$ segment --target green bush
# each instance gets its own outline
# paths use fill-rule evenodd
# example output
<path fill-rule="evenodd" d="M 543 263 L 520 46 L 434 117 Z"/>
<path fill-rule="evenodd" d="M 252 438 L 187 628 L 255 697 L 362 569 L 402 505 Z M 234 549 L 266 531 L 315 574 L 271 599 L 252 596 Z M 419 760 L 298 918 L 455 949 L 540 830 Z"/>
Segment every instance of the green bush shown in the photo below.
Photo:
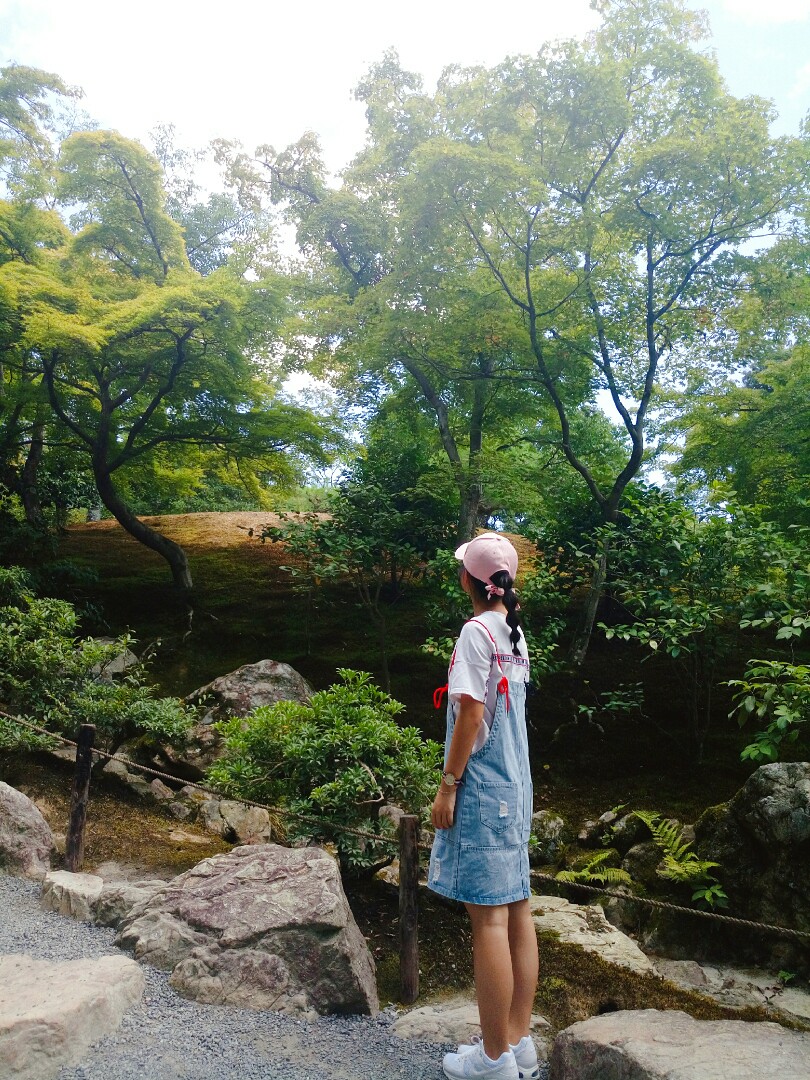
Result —
<path fill-rule="evenodd" d="M 132 642 L 126 634 L 109 643 L 77 638 L 78 616 L 70 602 L 33 596 L 28 577 L 17 568 L 0 569 L 0 599 L 7 604 L 0 608 L 0 705 L 4 710 L 72 739 L 83 722 L 96 724 L 96 745 L 112 754 L 124 741 L 140 738 L 146 741 L 181 742 L 194 721 L 194 712 L 177 699 L 156 697 L 155 688 L 146 683 L 147 669 L 139 662 L 115 678 L 107 674 L 111 664 L 125 653 Z M 42 746 L 42 739 L 30 738 L 20 726 L 0 716 L 0 747 Z"/>
<path fill-rule="evenodd" d="M 395 719 L 405 708 L 373 684 L 370 674 L 341 668 L 338 672 L 340 682 L 314 695 L 308 703 L 285 701 L 255 709 L 247 718 L 236 718 L 218 725 L 225 737 L 225 755 L 208 771 L 208 781 L 228 795 L 279 805 L 313 820 L 287 819 L 288 836 L 335 842 L 343 870 L 355 873 L 369 872 L 392 861 L 396 843 L 393 823 L 376 815 L 382 804 L 393 803 L 409 813 L 424 814 L 435 792 L 442 751 L 437 743 L 424 739 L 415 727 L 400 727 Z M 379 842 L 341 834 L 340 825 L 379 835 Z"/>

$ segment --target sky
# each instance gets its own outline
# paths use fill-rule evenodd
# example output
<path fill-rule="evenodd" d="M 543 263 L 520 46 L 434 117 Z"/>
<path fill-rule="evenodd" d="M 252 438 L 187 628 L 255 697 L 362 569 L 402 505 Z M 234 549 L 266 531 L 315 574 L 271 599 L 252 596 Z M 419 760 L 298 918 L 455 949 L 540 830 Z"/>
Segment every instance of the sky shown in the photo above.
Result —
<path fill-rule="evenodd" d="M 363 145 L 364 107 L 352 98 L 352 89 L 389 46 L 398 49 L 404 68 L 420 72 L 430 89 L 446 64 L 494 64 L 508 55 L 534 52 L 544 40 L 585 34 L 599 20 L 585 0 L 513 0 L 502 8 L 474 0 L 411 0 L 407 7 L 382 0 L 308 0 L 300 6 L 271 0 L 237 0 L 229 6 L 201 0 L 143 0 L 127 5 L 103 0 L 0 0 L 0 66 L 13 62 L 51 70 L 85 91 L 84 108 L 99 124 L 145 142 L 157 123 L 173 123 L 181 146 L 200 147 L 216 136 L 239 140 L 249 149 L 265 142 L 281 148 L 308 130 L 318 132 L 330 170 L 339 171 Z M 759 94 L 774 100 L 780 115 L 776 133 L 795 133 L 810 108 L 810 0 L 692 0 L 708 11 L 721 71 L 735 95 Z"/>

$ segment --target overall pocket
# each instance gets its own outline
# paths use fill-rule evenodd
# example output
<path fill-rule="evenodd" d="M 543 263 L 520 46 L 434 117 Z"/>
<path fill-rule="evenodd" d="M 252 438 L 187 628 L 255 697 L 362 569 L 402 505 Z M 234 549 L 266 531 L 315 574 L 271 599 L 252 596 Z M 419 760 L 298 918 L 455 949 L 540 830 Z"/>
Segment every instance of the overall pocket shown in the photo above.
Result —
<path fill-rule="evenodd" d="M 514 828 L 518 813 L 518 795 L 519 787 L 518 783 L 501 781 L 493 782 L 480 781 L 478 785 L 479 808 L 480 822 L 494 833 L 501 836 Z"/>

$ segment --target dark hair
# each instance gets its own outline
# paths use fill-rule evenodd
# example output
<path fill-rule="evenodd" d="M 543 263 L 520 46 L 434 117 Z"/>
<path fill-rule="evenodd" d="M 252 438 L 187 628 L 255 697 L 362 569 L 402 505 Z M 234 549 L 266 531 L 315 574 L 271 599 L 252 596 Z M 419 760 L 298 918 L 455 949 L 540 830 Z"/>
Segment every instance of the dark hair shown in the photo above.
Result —
<path fill-rule="evenodd" d="M 521 624 L 518 597 L 513 588 L 513 580 L 506 570 L 497 571 L 491 575 L 488 583 L 479 580 L 464 568 L 476 591 L 482 600 L 490 602 L 492 598 L 487 591 L 487 584 L 492 584 L 504 590 L 504 596 L 500 597 L 507 609 L 506 621 L 511 629 L 510 640 L 513 646 L 512 651 L 515 656 L 520 656 L 517 646 L 521 636 Z"/>

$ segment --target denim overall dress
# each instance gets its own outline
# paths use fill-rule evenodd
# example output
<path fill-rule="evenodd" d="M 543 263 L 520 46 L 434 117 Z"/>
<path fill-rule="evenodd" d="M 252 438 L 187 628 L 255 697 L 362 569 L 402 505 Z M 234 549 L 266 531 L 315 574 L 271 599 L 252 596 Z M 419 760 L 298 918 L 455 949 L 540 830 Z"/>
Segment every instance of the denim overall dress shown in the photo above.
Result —
<path fill-rule="evenodd" d="M 461 784 L 457 786 L 454 822 L 450 829 L 437 829 L 430 857 L 428 887 L 439 894 L 464 902 L 480 905 L 501 905 L 525 899 L 530 895 L 528 849 L 533 807 L 533 797 L 525 716 L 526 682 L 506 680 L 493 638 L 492 664 L 500 671 L 496 708 L 487 740 L 468 760 Z M 449 751 L 455 720 L 453 702 L 448 700 L 445 760 Z"/>

